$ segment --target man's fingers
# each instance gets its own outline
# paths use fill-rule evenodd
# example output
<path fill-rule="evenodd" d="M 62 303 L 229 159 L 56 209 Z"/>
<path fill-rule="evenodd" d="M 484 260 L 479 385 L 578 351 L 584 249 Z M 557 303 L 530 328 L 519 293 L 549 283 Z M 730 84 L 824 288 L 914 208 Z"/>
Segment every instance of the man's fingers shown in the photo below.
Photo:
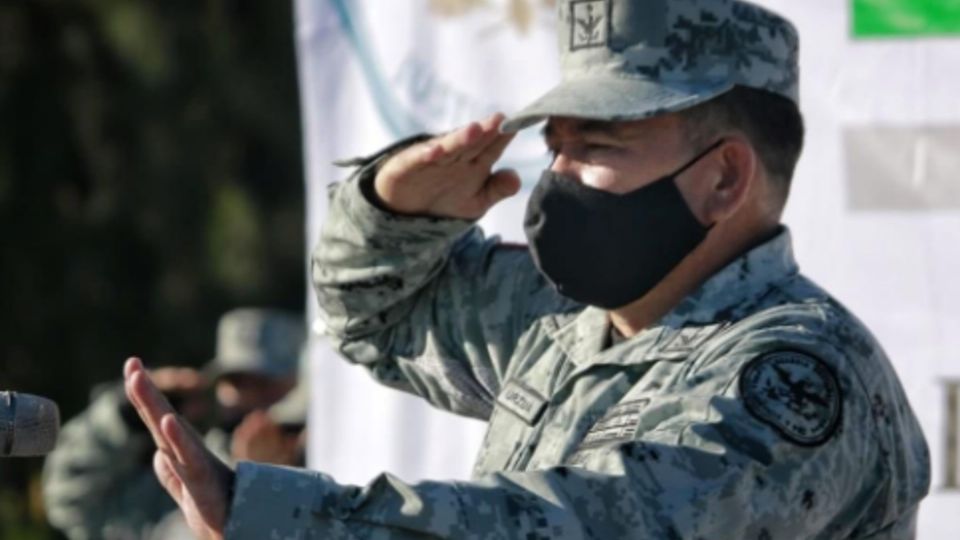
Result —
<path fill-rule="evenodd" d="M 170 449 L 177 463 L 184 464 L 190 463 L 190 457 L 188 448 L 191 442 L 174 414 L 166 414 L 161 418 L 160 427 L 165 439 L 170 443 Z"/>
<path fill-rule="evenodd" d="M 444 148 L 434 140 L 430 140 L 413 146 L 402 151 L 396 155 L 390 158 L 389 162 L 392 169 L 397 170 L 408 170 L 429 165 L 434 163 L 444 155 Z"/>
<path fill-rule="evenodd" d="M 498 134 L 492 143 L 485 147 L 483 151 L 475 159 L 478 165 L 488 168 L 492 166 L 501 156 L 506 148 L 516 135 L 512 133 L 510 134 Z"/>
<path fill-rule="evenodd" d="M 516 194 L 520 189 L 521 185 L 521 181 L 517 172 L 511 169 L 505 169 L 496 172 L 488 178 L 482 189 L 481 196 L 485 206 L 485 211 L 499 202 Z"/>
<path fill-rule="evenodd" d="M 386 207 L 396 212 L 415 214 L 423 213 L 441 216 L 472 218 L 481 216 L 490 202 L 499 200 L 514 193 L 512 177 L 499 179 L 490 186 L 487 193 L 483 192 L 493 164 L 501 155 L 514 136 L 500 134 L 499 130 L 504 118 L 502 114 L 495 114 L 480 122 L 474 122 L 452 132 L 406 149 L 389 159 L 378 172 L 374 182 L 375 192 Z"/>
<path fill-rule="evenodd" d="M 446 134 L 406 149 L 389 160 L 389 168 L 394 171 L 408 171 L 427 166 L 445 166 L 460 162 L 470 162 L 487 153 L 490 146 L 501 141 L 504 136 L 499 133 L 499 127 L 505 118 L 502 114 L 498 113 L 480 122 L 473 122 Z"/>
<path fill-rule="evenodd" d="M 178 419 L 169 403 L 151 382 L 139 359 L 132 358 L 127 361 L 124 368 L 126 394 L 151 432 L 158 449 L 153 458 L 153 467 L 160 482 L 181 508 L 194 532 L 204 537 L 221 537 L 228 503 L 226 497 L 230 486 L 234 479 L 233 472 L 211 454 L 203 445 L 201 438 L 191 427 Z"/>
<path fill-rule="evenodd" d="M 486 131 L 487 131 L 499 134 L 499 130 L 500 126 L 506 118 L 502 113 L 498 112 L 493 114 L 481 122 L 481 127 Z"/>
<path fill-rule="evenodd" d="M 130 357 L 125 362 L 123 371 L 125 379 L 129 377 L 134 371 L 143 369 L 142 361 L 136 357 Z"/>
<path fill-rule="evenodd" d="M 178 472 L 189 475 L 188 480 L 203 475 L 201 471 L 205 471 L 208 464 L 206 451 L 202 441 L 197 434 L 186 426 L 174 414 L 167 414 L 162 418 L 160 426 L 165 438 L 169 441 L 171 450 L 177 461 Z"/>
<path fill-rule="evenodd" d="M 497 113 L 480 122 L 472 122 L 435 140 L 434 143 L 439 145 L 442 150 L 439 156 L 432 156 L 432 164 L 443 166 L 459 162 L 469 162 L 482 155 L 488 146 L 496 141 L 500 135 L 499 127 L 504 118 L 502 114 Z"/>
<path fill-rule="evenodd" d="M 182 506 L 183 492 L 183 482 L 179 476 L 175 467 L 169 455 L 158 449 L 154 454 L 153 461 L 153 465 L 155 473 L 161 484 L 171 496 L 179 506 Z"/>
<path fill-rule="evenodd" d="M 438 165 L 448 165 L 463 160 L 465 151 L 482 140 L 484 135 L 483 129 L 479 123 L 475 121 L 442 137 L 437 141 L 443 149 L 443 155 L 434 161 Z"/>
<path fill-rule="evenodd" d="M 467 161 L 473 161 L 482 156 L 489 146 L 497 142 L 501 136 L 499 129 L 500 124 L 503 122 L 504 118 L 503 114 L 498 113 L 481 122 L 482 135 L 478 140 L 463 152 L 462 160 Z"/>
<path fill-rule="evenodd" d="M 166 399 L 152 383 L 140 364 L 138 369 L 133 369 L 126 380 L 125 387 L 129 399 L 148 428 L 158 448 L 162 450 L 170 450 L 160 427 L 160 420 L 163 416 L 174 412 L 173 408 Z"/>

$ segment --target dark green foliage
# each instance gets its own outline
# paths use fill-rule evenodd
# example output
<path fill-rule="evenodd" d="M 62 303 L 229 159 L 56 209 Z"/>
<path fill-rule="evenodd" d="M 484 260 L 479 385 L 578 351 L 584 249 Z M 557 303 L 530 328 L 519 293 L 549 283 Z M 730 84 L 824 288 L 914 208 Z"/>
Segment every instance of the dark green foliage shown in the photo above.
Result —
<path fill-rule="evenodd" d="M 149 364 L 202 364 L 212 353 L 216 318 L 228 308 L 250 304 L 302 309 L 304 294 L 303 189 L 291 3 L 243 0 L 3 0 L 0 7 L 0 312 L 0 388 L 47 395 L 58 402 L 66 419 L 84 407 L 93 384 L 119 377 L 121 363 L 129 354 L 142 354 Z M 13 493 L 22 499 L 42 461 L 0 461 L 0 502 Z M 19 516 L 0 515 L 0 538 L 44 533 L 27 531 L 29 504 Z"/>

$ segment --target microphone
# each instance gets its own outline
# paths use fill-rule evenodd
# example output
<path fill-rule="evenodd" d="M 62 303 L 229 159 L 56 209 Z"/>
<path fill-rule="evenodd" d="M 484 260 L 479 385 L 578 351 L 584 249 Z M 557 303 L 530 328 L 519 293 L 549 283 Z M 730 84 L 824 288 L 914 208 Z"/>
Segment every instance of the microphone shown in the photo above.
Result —
<path fill-rule="evenodd" d="M 59 430 L 60 422 L 58 406 L 51 399 L 28 394 L 19 394 L 15 392 L 0 392 L 0 457 L 18 457 L 39 456 L 47 454 L 54 448 Z"/>

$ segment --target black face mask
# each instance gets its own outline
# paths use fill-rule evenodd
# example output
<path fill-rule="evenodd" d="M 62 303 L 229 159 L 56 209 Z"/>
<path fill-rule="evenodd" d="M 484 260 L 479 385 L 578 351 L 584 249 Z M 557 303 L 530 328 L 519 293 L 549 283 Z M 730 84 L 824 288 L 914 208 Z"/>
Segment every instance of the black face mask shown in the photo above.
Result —
<path fill-rule="evenodd" d="M 546 170 L 529 198 L 524 224 L 525 232 L 536 265 L 560 294 L 579 302 L 608 309 L 621 307 L 645 295 L 704 239 L 709 229 L 698 221 L 687 205 L 675 182 L 675 178 L 720 145 L 720 140 L 673 173 L 628 193 L 616 194 L 585 186 L 577 180 Z"/>

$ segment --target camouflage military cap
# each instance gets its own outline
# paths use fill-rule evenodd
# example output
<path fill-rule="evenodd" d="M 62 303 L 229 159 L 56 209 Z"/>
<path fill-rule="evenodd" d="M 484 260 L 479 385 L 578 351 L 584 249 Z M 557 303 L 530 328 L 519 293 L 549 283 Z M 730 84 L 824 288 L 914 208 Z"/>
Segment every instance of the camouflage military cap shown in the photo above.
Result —
<path fill-rule="evenodd" d="M 799 39 L 795 27 L 779 15 L 749 3 L 732 0 L 558 0 L 558 32 L 563 81 L 545 95 L 504 123 L 502 131 L 511 133 L 553 116 L 561 116 L 610 121 L 636 120 L 685 109 L 718 96 L 738 85 L 769 91 L 798 103 L 798 61 Z"/>
<path fill-rule="evenodd" d="M 301 317 L 281 311 L 265 309 L 243 308 L 231 311 L 223 315 L 218 324 L 217 333 L 216 356 L 207 366 L 208 374 L 215 377 L 239 373 L 250 373 L 278 377 L 296 377 L 299 356 L 305 337 L 305 332 Z"/>

